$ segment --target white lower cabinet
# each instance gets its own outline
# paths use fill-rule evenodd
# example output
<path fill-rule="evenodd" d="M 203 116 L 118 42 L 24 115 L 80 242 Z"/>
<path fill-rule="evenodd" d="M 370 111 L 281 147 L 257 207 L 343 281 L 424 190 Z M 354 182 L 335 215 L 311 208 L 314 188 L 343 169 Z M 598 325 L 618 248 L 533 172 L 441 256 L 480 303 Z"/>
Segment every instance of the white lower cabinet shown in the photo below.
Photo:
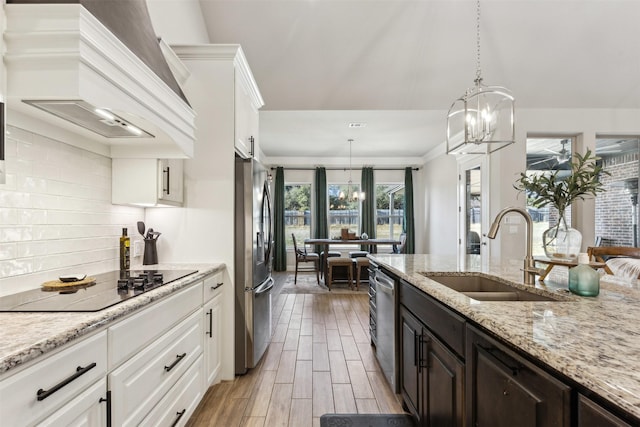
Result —
<path fill-rule="evenodd" d="M 208 276 L 147 307 L 140 309 L 125 319 L 111 324 L 104 330 L 69 344 L 60 350 L 23 368 L 0 375 L 0 426 L 107 426 L 110 419 L 112 426 L 131 426 L 136 425 L 159 426 L 185 425 L 195 410 L 209 385 L 217 381 L 221 371 L 222 301 L 224 270 Z"/>
<path fill-rule="evenodd" d="M 111 391 L 112 405 L 112 424 L 118 426 L 130 426 L 139 424 L 163 397 L 171 396 L 169 392 L 181 377 L 202 354 L 202 322 L 201 311 L 198 310 L 121 366 L 109 374 L 109 386 Z M 202 381 L 197 388 L 202 392 Z"/>
<path fill-rule="evenodd" d="M 221 344 L 220 344 L 222 332 L 222 295 L 220 291 L 217 295 L 204 305 L 203 310 L 205 322 L 204 345 L 204 363 L 205 367 L 204 386 L 206 390 L 217 378 L 221 369 Z"/>
<path fill-rule="evenodd" d="M 88 426 L 93 427 L 107 427 L 107 402 L 105 398 L 107 391 L 107 383 L 105 378 L 103 378 L 57 411 L 38 424 L 39 427 L 55 427 L 59 426 L 74 427 Z"/>
<path fill-rule="evenodd" d="M 156 406 L 142 422 L 140 425 L 152 427 L 161 426 L 181 426 L 185 425 L 195 410 L 203 396 L 204 392 L 201 385 L 203 381 L 203 359 L 201 355 L 192 365 L 174 386 Z"/>
<path fill-rule="evenodd" d="M 4 378 L 0 382 L 0 426 L 24 426 L 37 424 L 61 408 L 61 413 L 74 411 L 75 397 L 83 397 L 86 390 L 105 377 L 107 370 L 107 333 L 103 331 L 70 346 L 8 377 Z M 106 387 L 103 387 L 101 396 L 106 398 Z"/>

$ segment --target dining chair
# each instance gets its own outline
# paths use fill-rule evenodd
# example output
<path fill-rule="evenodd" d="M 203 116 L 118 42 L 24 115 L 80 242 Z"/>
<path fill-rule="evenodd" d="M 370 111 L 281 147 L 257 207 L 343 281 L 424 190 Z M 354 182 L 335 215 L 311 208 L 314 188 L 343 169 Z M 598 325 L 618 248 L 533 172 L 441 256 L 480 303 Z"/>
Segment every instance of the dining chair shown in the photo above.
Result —
<path fill-rule="evenodd" d="M 397 254 L 401 254 L 405 253 L 406 239 L 406 233 L 401 233 L 399 237 L 400 244 L 398 245 L 393 245 L 393 253 Z"/>
<path fill-rule="evenodd" d="M 299 271 L 303 272 L 306 271 L 310 272 L 315 271 L 318 285 L 319 283 L 319 277 L 320 257 L 317 253 L 313 252 L 307 252 L 306 248 L 303 244 L 303 249 L 298 249 L 295 236 L 292 232 L 292 237 L 296 259 L 295 271 L 294 280 L 294 284 L 298 283 L 297 282 L 297 275 Z M 313 268 L 305 265 L 300 266 L 300 264 L 305 264 L 307 263 L 313 263 Z"/>

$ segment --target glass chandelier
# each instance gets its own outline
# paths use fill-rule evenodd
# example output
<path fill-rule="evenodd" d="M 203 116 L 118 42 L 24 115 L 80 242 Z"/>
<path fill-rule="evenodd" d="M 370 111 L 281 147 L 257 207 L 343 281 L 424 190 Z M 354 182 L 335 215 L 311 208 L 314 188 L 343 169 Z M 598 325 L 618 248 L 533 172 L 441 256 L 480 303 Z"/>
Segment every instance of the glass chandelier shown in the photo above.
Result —
<path fill-rule="evenodd" d="M 482 83 L 480 60 L 480 1 L 477 0 L 476 30 L 477 48 L 476 76 L 474 87 L 468 88 L 462 96 L 454 101 L 448 112 L 447 119 L 447 136 L 446 140 L 447 154 L 490 154 L 515 142 L 514 105 L 514 98 L 509 89 L 499 86 L 487 86 Z"/>
<path fill-rule="evenodd" d="M 358 191 L 357 187 L 353 186 L 352 181 L 352 145 L 353 139 L 348 139 L 349 145 L 349 178 L 348 182 L 347 193 L 340 191 L 339 196 L 339 200 L 344 200 L 348 197 L 348 201 L 351 202 L 363 201 L 365 198 L 365 192 Z"/>

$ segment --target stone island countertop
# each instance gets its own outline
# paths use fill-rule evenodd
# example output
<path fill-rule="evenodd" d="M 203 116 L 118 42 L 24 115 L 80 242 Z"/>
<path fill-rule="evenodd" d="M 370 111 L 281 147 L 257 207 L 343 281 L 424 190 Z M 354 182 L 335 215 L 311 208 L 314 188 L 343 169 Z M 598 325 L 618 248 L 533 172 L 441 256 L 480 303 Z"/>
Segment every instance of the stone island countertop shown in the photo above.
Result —
<path fill-rule="evenodd" d="M 454 272 L 462 275 L 474 272 L 480 272 L 522 283 L 521 265 L 505 266 L 493 266 L 483 270 L 478 264 L 460 265 L 455 257 L 427 255 L 389 255 L 377 254 L 370 256 L 376 263 L 480 325 L 505 341 L 640 419 L 640 292 L 637 281 L 622 280 L 609 276 L 602 277 L 599 296 L 591 298 L 574 296 L 557 286 L 537 284 L 536 288 L 557 293 L 562 300 L 545 302 L 505 301 L 479 302 L 423 276 L 420 272 Z"/>
<path fill-rule="evenodd" d="M 161 264 L 152 266 L 143 266 L 150 269 L 192 269 L 198 272 L 162 286 L 110 307 L 96 312 L 51 312 L 29 313 L 16 312 L 0 313 L 0 375 L 10 370 L 66 344 L 76 339 L 100 329 L 155 301 L 167 296 L 225 268 L 224 264 Z"/>

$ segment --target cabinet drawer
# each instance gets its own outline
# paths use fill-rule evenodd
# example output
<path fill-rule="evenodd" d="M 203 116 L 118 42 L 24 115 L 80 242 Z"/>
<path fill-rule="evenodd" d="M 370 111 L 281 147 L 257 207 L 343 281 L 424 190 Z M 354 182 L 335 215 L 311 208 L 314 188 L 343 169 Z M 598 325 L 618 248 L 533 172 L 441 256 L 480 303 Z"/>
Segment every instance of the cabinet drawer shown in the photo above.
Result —
<path fill-rule="evenodd" d="M 400 303 L 406 307 L 460 357 L 464 359 L 465 353 L 465 319 L 447 308 L 419 290 L 403 281 L 401 281 L 400 290 Z"/>
<path fill-rule="evenodd" d="M 139 426 L 148 426 L 152 427 L 161 426 L 181 426 L 185 425 L 195 410 L 199 402 L 203 396 L 203 391 L 200 386 L 203 381 L 203 361 L 201 356 L 179 380 L 175 385 L 142 422 Z"/>
<path fill-rule="evenodd" d="M 95 384 L 50 416 L 47 416 L 43 422 L 37 425 L 38 427 L 75 426 L 87 426 L 98 427 L 107 425 L 107 405 L 106 401 L 100 401 L 106 397 L 107 389 L 106 378 L 103 378 Z"/>
<path fill-rule="evenodd" d="M 107 350 L 107 341 L 106 332 L 102 332 L 69 347 L 4 380 L 0 384 L 0 412 L 2 419 L 2 425 L 12 426 L 31 425 L 59 408 L 106 374 L 107 364 L 106 354 Z"/>
<path fill-rule="evenodd" d="M 109 383 L 112 394 L 112 425 L 122 426 L 137 425 L 177 381 L 193 362 L 199 358 L 202 353 L 202 337 L 203 333 L 201 312 L 198 310 L 166 334 L 109 375 Z M 200 389 L 202 383 L 198 382 Z"/>
<path fill-rule="evenodd" d="M 224 284 L 224 270 L 207 277 L 204 279 L 203 296 L 203 301 L 206 303 L 212 298 L 222 292 L 221 286 Z"/>
<path fill-rule="evenodd" d="M 168 330 L 175 324 L 195 310 L 201 307 L 202 301 L 202 282 L 198 283 L 147 308 L 108 329 L 109 349 L 109 367 L 112 369 L 118 366 L 148 344 Z"/>

